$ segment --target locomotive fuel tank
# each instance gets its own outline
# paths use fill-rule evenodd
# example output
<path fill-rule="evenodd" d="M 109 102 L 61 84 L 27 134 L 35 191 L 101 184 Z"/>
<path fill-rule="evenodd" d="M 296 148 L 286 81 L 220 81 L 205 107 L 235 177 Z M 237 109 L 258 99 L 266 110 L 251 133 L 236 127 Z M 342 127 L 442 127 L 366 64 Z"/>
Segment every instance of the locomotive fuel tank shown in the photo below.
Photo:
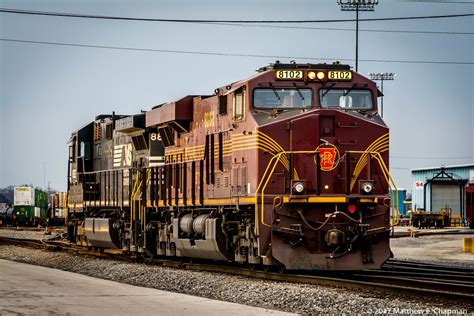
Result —
<path fill-rule="evenodd" d="M 200 215 L 194 218 L 191 214 L 187 214 L 180 218 L 173 219 L 173 234 L 171 240 L 175 245 L 179 256 L 226 261 L 231 259 L 232 253 L 226 247 L 226 239 L 223 233 L 222 226 L 222 219 L 218 218 L 209 218 L 209 214 Z"/>
<path fill-rule="evenodd" d="M 120 243 L 119 237 L 117 229 L 114 224 L 116 220 L 109 218 L 85 218 L 84 225 L 84 235 L 86 236 L 87 240 L 92 246 L 104 248 L 112 248 L 114 249 L 121 248 Z"/>

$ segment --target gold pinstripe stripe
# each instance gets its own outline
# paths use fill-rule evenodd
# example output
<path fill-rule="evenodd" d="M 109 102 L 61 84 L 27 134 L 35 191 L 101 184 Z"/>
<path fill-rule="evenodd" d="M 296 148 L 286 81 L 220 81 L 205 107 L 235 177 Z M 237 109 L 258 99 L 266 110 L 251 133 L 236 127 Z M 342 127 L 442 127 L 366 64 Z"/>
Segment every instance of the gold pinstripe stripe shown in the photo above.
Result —
<path fill-rule="evenodd" d="M 366 152 L 374 151 L 380 144 L 384 144 L 388 143 L 388 134 L 389 133 L 385 134 L 376 139 L 365 151 Z M 367 157 L 367 154 L 363 154 L 359 159 L 359 160 L 354 171 L 361 171 L 358 169 L 362 169 L 365 164 L 364 163 L 364 158 L 366 161 Z"/>
<path fill-rule="evenodd" d="M 230 140 L 224 141 L 223 156 L 226 157 L 230 156 L 234 152 L 244 150 L 259 149 L 269 153 L 273 156 L 278 153 L 284 151 L 283 147 L 277 143 L 274 139 L 262 132 L 258 131 L 254 133 L 245 135 L 241 133 L 232 135 Z M 179 149 L 174 149 L 166 152 L 165 156 L 170 159 L 177 155 L 183 155 L 184 160 L 190 160 L 203 159 L 204 157 L 205 145 L 199 145 L 187 148 Z M 285 168 L 289 171 L 289 161 L 287 157 L 283 156 L 280 161 Z M 214 157 L 218 159 L 218 144 L 214 145 L 215 151 Z M 299 178 L 296 170 L 294 170 L 295 178 Z"/>
<path fill-rule="evenodd" d="M 364 154 L 361 155 L 357 163 L 352 176 L 350 189 L 352 190 L 355 184 L 357 179 L 362 171 L 365 167 L 367 165 L 369 152 L 377 152 L 381 153 L 389 150 L 389 134 L 387 133 L 378 138 L 370 145 L 366 149 Z"/>

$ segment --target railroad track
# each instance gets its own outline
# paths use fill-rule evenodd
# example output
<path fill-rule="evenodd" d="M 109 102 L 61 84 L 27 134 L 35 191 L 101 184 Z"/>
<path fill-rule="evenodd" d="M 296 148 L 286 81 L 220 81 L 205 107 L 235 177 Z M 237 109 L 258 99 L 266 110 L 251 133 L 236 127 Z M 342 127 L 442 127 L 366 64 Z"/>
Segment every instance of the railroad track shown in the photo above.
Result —
<path fill-rule="evenodd" d="M 44 232 L 45 230 L 45 228 L 43 227 L 40 228 L 36 227 L 25 227 L 7 226 L 0 226 L 0 230 L 10 230 L 21 231 Z"/>
<path fill-rule="evenodd" d="M 422 280 L 428 279 L 456 283 L 465 283 L 474 286 L 474 268 L 465 267 L 417 262 L 415 261 L 404 261 L 389 259 L 384 265 L 381 270 L 363 270 L 363 273 L 380 276 L 403 276 L 407 278 L 414 278 Z"/>
<path fill-rule="evenodd" d="M 457 304 L 467 308 L 469 312 L 474 312 L 474 269 L 451 266 L 410 261 L 402 261 L 390 259 L 380 270 L 365 270 L 354 272 L 337 273 L 333 272 L 316 272 L 309 274 L 305 272 L 281 272 L 266 271 L 244 267 L 233 264 L 215 264 L 199 260 L 179 260 L 143 258 L 138 256 L 131 257 L 120 251 L 96 251 L 58 240 L 41 240 L 0 237 L 0 244 L 9 244 L 53 251 L 65 251 L 105 258 L 112 258 L 122 260 L 144 262 L 144 263 L 191 270 L 223 273 L 268 280 L 318 285 L 350 289 L 360 291 L 376 292 L 391 297 L 395 296 L 412 298 L 417 297 L 428 301 L 447 302 L 452 306 Z"/>

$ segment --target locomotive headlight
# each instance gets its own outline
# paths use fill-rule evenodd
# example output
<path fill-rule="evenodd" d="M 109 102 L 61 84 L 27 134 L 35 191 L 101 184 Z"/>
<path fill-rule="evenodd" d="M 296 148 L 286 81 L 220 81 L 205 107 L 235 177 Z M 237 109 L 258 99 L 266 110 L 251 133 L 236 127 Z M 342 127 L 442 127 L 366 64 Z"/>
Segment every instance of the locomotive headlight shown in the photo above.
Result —
<path fill-rule="evenodd" d="M 361 187 L 363 192 L 366 194 L 370 194 L 373 190 L 374 186 L 373 187 L 373 183 L 369 182 L 364 182 Z"/>
<path fill-rule="evenodd" d="M 308 79 L 313 80 L 317 79 L 315 78 L 317 77 L 315 72 L 313 71 L 309 71 L 307 74 Z"/>
<path fill-rule="evenodd" d="M 296 182 L 293 186 L 293 191 L 296 193 L 300 194 L 304 192 L 305 188 L 304 184 L 301 182 Z"/>
<path fill-rule="evenodd" d="M 308 71 L 307 74 L 307 79 L 312 80 L 319 80 L 321 81 L 325 79 L 326 77 L 326 75 L 324 71 L 319 71 L 317 72 L 313 71 Z"/>

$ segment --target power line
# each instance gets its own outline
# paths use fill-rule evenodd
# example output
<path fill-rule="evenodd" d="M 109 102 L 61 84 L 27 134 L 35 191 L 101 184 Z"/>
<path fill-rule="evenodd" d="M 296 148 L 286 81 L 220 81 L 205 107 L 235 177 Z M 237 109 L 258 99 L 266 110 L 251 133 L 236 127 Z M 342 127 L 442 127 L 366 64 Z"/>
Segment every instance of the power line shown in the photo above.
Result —
<path fill-rule="evenodd" d="M 133 21 L 156 22 L 188 23 L 337 23 L 352 22 L 357 21 L 354 19 L 311 20 L 227 20 L 205 19 L 174 19 L 152 18 L 125 17 L 117 16 L 93 15 L 55 12 L 24 10 L 4 8 L 0 8 L 0 12 L 15 14 L 33 15 L 63 17 L 76 18 L 96 19 L 117 20 Z M 467 13 L 467 14 L 436 15 L 428 16 L 395 17 L 358 19 L 360 21 L 388 21 L 411 20 L 431 19 L 454 18 L 474 16 L 474 14 Z"/>
<path fill-rule="evenodd" d="M 354 31 L 354 29 L 348 28 L 336 28 L 314 27 L 289 26 L 267 25 L 257 25 L 252 23 L 260 23 L 257 21 L 254 22 L 250 21 L 243 21 L 247 24 L 240 24 L 234 21 L 220 22 L 193 20 L 177 20 L 155 19 L 135 18 L 131 18 L 95 16 L 84 16 L 76 14 L 56 13 L 52 12 L 32 11 L 20 10 L 0 9 L 0 12 L 8 13 L 29 14 L 54 16 L 94 18 L 118 19 L 151 21 L 166 22 L 182 22 L 197 23 L 228 26 L 268 28 L 287 29 L 319 30 L 336 31 Z M 424 31 L 402 30 L 365 29 L 361 29 L 360 32 L 385 33 L 397 33 L 420 34 L 431 34 L 454 35 L 474 35 L 474 32 L 437 31 Z M 351 22 L 355 20 L 320 20 L 315 22 Z M 413 17 L 416 18 L 430 18 L 453 17 L 458 17 L 462 15 L 453 15 L 451 16 Z M 267 21 L 270 23 L 276 23 L 279 21 Z M 366 20 L 374 21 L 379 19 L 368 19 Z M 295 23 L 300 23 L 300 21 L 295 21 Z M 364 21 L 364 19 L 360 19 L 360 21 Z"/>
<path fill-rule="evenodd" d="M 402 2 L 425 2 L 441 4 L 470 4 L 468 5 L 474 4 L 474 2 L 464 1 L 457 1 L 445 0 L 447 1 L 441 0 L 406 0 L 402 0 Z"/>
<path fill-rule="evenodd" d="M 176 50 L 144 48 L 124 47 L 116 46 L 94 45 L 68 43 L 56 42 L 36 41 L 0 38 L 0 41 L 33 44 L 38 44 L 75 47 L 93 48 L 118 50 L 137 51 L 183 54 L 200 55 L 225 56 L 226 57 L 241 57 L 264 58 L 292 59 L 307 60 L 320 60 L 325 61 L 329 60 L 352 61 L 355 59 L 341 58 L 319 58 L 303 56 L 264 55 L 258 54 L 234 53 L 212 52 L 198 51 Z M 474 62 L 443 61 L 399 60 L 364 59 L 363 59 L 359 60 L 364 62 L 385 63 L 397 63 L 420 64 L 439 64 L 462 65 L 473 65 Z"/>
<path fill-rule="evenodd" d="M 354 29 L 348 28 L 336 28 L 289 26 L 266 25 L 242 24 L 233 21 L 223 22 L 214 22 L 210 21 L 206 22 L 204 20 L 201 22 L 189 20 L 189 23 L 198 23 L 229 26 L 248 27 L 270 28 L 287 29 L 321 30 L 336 31 L 354 31 Z M 432 34 L 462 35 L 473 35 L 474 32 L 465 32 L 443 31 L 423 31 L 401 30 L 366 29 L 362 29 L 358 31 L 365 32 L 394 33 Z M 22 10 L 0 9 L 0 12 L 9 13 L 28 14 L 73 17 L 83 17 L 82 15 L 50 12 L 28 11 L 32 13 L 27 13 L 26 10 Z M 107 17 L 97 16 L 97 18 L 118 19 L 125 19 L 167 22 L 179 22 L 169 20 L 157 19 L 128 18 L 116 17 Z M 339 22 L 351 22 L 355 20 L 322 20 L 319 22 L 332 22 L 330 21 Z M 277 21 L 268 21 L 272 24 Z M 447 16 L 436 16 L 439 17 L 449 17 Z M 90 18 L 94 18 L 94 16 L 90 16 Z M 431 17 L 423 17 L 427 19 Z M 364 21 L 364 19 L 360 19 L 360 21 Z M 23 11 L 21 12 L 15 12 L 17 11 Z M 372 21 L 373 19 L 367 19 Z M 180 22 L 186 22 L 182 20 Z M 254 23 L 258 23 L 256 20 Z"/>
<path fill-rule="evenodd" d="M 245 24 L 231 23 L 207 23 L 205 24 L 220 25 L 228 26 L 249 27 L 269 28 L 284 29 L 312 30 L 337 31 L 350 31 L 352 32 L 356 29 L 350 28 L 339 28 L 317 27 L 288 26 L 266 25 Z M 453 35 L 474 35 L 474 32 L 466 32 L 444 31 L 424 31 L 402 30 L 394 30 L 372 29 L 359 29 L 359 32 L 382 33 L 396 33 L 419 34 L 430 34 Z"/>

